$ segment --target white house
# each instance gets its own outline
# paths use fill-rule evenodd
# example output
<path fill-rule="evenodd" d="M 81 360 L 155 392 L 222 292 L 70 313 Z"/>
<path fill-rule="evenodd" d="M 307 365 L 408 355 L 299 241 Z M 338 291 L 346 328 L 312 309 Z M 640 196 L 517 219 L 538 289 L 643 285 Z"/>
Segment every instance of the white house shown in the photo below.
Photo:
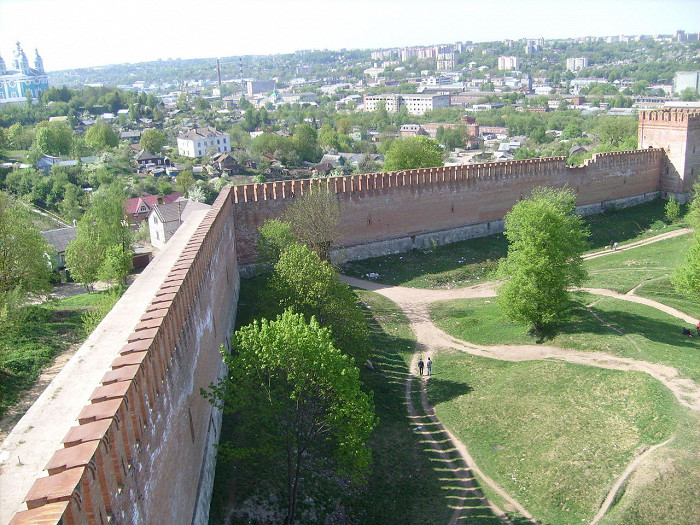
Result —
<path fill-rule="evenodd" d="M 178 153 L 183 156 L 197 158 L 202 157 L 207 154 L 208 150 L 213 148 L 219 153 L 231 152 L 230 134 L 219 131 L 212 127 L 201 128 L 190 129 L 180 134 L 177 139 Z"/>
<path fill-rule="evenodd" d="M 180 197 L 176 202 L 155 205 L 150 212 L 148 216 L 148 222 L 151 244 L 157 248 L 162 248 L 178 229 L 181 224 L 185 221 L 192 211 L 211 208 L 206 204 L 188 200 Z"/>

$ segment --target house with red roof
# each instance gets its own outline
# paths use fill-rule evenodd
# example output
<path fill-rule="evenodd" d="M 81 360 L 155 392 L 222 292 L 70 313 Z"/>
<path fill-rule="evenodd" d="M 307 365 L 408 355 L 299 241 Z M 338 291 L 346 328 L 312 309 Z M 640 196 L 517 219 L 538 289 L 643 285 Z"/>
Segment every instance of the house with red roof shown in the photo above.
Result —
<path fill-rule="evenodd" d="M 125 212 L 128 218 L 130 224 L 138 224 L 147 219 L 147 217 L 152 208 L 158 204 L 168 204 L 176 201 L 184 195 L 181 193 L 176 192 L 166 195 L 146 195 L 128 199 L 125 203 Z"/>

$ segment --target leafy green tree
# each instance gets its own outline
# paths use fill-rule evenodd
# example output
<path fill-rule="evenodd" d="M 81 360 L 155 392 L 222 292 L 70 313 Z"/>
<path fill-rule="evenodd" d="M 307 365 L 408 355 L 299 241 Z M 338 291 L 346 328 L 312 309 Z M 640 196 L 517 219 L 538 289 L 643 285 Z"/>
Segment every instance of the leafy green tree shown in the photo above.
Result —
<path fill-rule="evenodd" d="M 78 234 L 74 240 L 69 244 L 66 250 L 66 265 L 73 280 L 82 284 L 87 291 L 92 291 L 95 283 L 98 281 L 98 275 L 102 261 L 102 255 L 99 250 L 99 240 L 97 232 L 85 225 L 81 228 L 79 220 L 78 225 Z"/>
<path fill-rule="evenodd" d="M 516 150 L 513 156 L 514 160 L 520 160 L 525 159 L 538 158 L 538 153 L 536 149 L 523 146 Z"/>
<path fill-rule="evenodd" d="M 272 479 L 279 480 L 285 525 L 294 524 L 297 516 L 297 502 L 304 498 L 323 497 L 312 492 L 313 485 L 305 482 L 313 476 L 326 475 L 326 485 L 337 483 L 340 479 L 360 480 L 370 466 L 371 456 L 366 443 L 376 423 L 371 396 L 362 392 L 358 368 L 334 346 L 329 332 L 312 319 L 308 323 L 302 315 L 286 311 L 273 321 L 263 320 L 242 328 L 234 334 L 232 355 L 224 355 L 224 360 L 232 374 L 203 394 L 213 403 L 236 417 L 236 442 L 222 444 L 219 449 L 224 458 L 257 463 L 263 468 L 272 468 L 279 474 Z M 279 475 L 280 465 L 284 475 Z"/>
<path fill-rule="evenodd" d="M 69 183 L 64 186 L 63 199 L 58 202 L 58 209 L 64 219 L 68 221 L 77 220 L 79 219 L 82 213 L 80 205 L 80 198 L 82 194 L 81 190 L 76 185 Z"/>
<path fill-rule="evenodd" d="M 681 91 L 681 101 L 698 101 L 700 98 L 697 90 L 690 87 L 687 87 Z"/>
<path fill-rule="evenodd" d="M 344 352 L 354 357 L 358 363 L 367 359 L 369 351 L 368 344 L 368 331 L 366 321 L 354 295 L 348 286 L 339 280 L 334 269 L 327 261 L 323 261 L 307 247 L 296 243 L 289 246 L 281 253 L 269 283 L 269 288 L 275 304 L 283 308 L 292 308 L 297 312 L 303 313 L 307 319 L 316 318 L 321 325 L 330 329 L 337 346 Z"/>
<path fill-rule="evenodd" d="M 443 144 L 446 150 L 451 151 L 459 147 L 465 147 L 465 129 L 454 128 L 439 126 L 436 135 L 436 140 L 441 144 Z"/>
<path fill-rule="evenodd" d="M 118 146 L 119 141 L 119 137 L 110 125 L 104 122 L 102 123 L 98 123 L 90 127 L 85 134 L 85 143 L 94 150 L 99 151 Z"/>
<path fill-rule="evenodd" d="M 176 178 L 176 186 L 177 190 L 181 193 L 186 194 L 191 187 L 195 184 L 195 180 L 193 174 L 191 170 L 184 170 L 178 174 Z"/>
<path fill-rule="evenodd" d="M 613 150 L 634 145 L 634 147 L 628 149 L 636 149 L 638 121 L 636 117 L 626 117 L 622 116 L 611 117 L 607 116 L 602 118 L 596 129 L 598 135 L 603 146 L 607 146 Z"/>
<path fill-rule="evenodd" d="M 567 140 L 582 137 L 583 133 L 581 129 L 578 125 L 574 124 L 568 124 L 564 129 L 561 136 L 561 140 Z"/>
<path fill-rule="evenodd" d="M 290 245 L 297 242 L 289 224 L 278 219 L 273 219 L 265 222 L 259 229 L 259 236 L 257 241 L 258 261 L 265 266 L 273 267 L 279 260 L 281 253 Z"/>
<path fill-rule="evenodd" d="M 443 164 L 443 150 L 437 141 L 428 138 L 424 136 L 416 136 L 407 138 L 394 140 L 385 155 L 385 162 L 383 168 L 386 171 L 393 171 L 442 166 Z"/>
<path fill-rule="evenodd" d="M 302 124 L 297 126 L 294 132 L 293 139 L 294 147 L 301 161 L 316 162 L 321 158 L 321 151 L 317 144 L 317 134 L 315 129 L 308 124 Z"/>
<path fill-rule="evenodd" d="M 569 306 L 570 301 L 567 289 L 582 283 L 586 276 L 581 257 L 587 245 L 588 232 L 581 218 L 575 214 L 575 195 L 569 190 L 557 190 L 549 188 L 536 188 L 530 198 L 518 202 L 505 217 L 505 235 L 509 243 L 507 256 L 500 265 L 499 272 L 505 282 L 499 287 L 498 304 L 509 319 L 530 324 L 537 335 Z"/>
<path fill-rule="evenodd" d="M 161 152 L 163 148 L 167 143 L 166 135 L 161 131 L 157 129 L 148 129 L 143 131 L 140 141 L 141 147 L 146 151 L 153 154 L 157 154 Z"/>
<path fill-rule="evenodd" d="M 203 111 L 207 111 L 211 109 L 211 105 L 210 102 L 202 97 L 196 97 L 194 100 L 194 106 L 195 110 L 203 112 Z"/>
<path fill-rule="evenodd" d="M 682 294 L 693 300 L 697 301 L 700 297 L 700 197 L 700 183 L 696 182 L 693 189 L 694 194 L 690 204 L 687 219 L 694 230 L 693 237 L 689 248 L 686 254 L 684 264 L 676 269 L 671 279 L 678 293 Z"/>
<path fill-rule="evenodd" d="M 34 140 L 34 133 L 31 129 L 26 128 L 16 121 L 7 130 L 7 139 L 9 148 L 17 150 L 27 150 L 31 147 Z"/>
<path fill-rule="evenodd" d="M 44 294 L 50 290 L 50 270 L 48 256 L 54 252 L 32 223 L 26 207 L 12 200 L 5 193 L 0 193 L 0 317 L 5 318 L 10 311 L 24 300 L 28 294 Z"/>
<path fill-rule="evenodd" d="M 312 191 L 308 191 L 302 196 L 297 198 L 293 204 L 283 214 L 282 219 L 289 224 L 291 230 L 297 240 L 316 253 L 323 261 L 330 261 L 330 250 L 340 235 L 340 206 L 336 196 L 320 188 Z"/>
<path fill-rule="evenodd" d="M 131 246 L 132 234 L 129 226 L 125 219 L 125 211 L 124 206 L 125 194 L 118 184 L 114 183 L 105 188 L 101 188 L 92 195 L 91 205 L 78 222 L 76 237 L 69 245 L 66 251 L 66 265 L 75 281 L 81 282 L 89 291 L 98 279 L 110 280 L 120 283 L 124 280 L 122 265 L 127 260 L 131 260 Z"/>
<path fill-rule="evenodd" d="M 71 149 L 73 140 L 72 131 L 65 123 L 58 122 L 44 123 L 40 123 L 37 127 L 35 140 L 38 147 L 45 155 L 55 156 L 66 155 L 71 152 Z"/>
<path fill-rule="evenodd" d="M 111 281 L 118 285 L 126 285 L 126 279 L 130 271 L 132 259 L 132 252 L 129 246 L 125 246 L 117 244 L 113 244 L 106 247 L 104 253 L 101 263 L 99 267 L 97 276 L 100 281 Z"/>

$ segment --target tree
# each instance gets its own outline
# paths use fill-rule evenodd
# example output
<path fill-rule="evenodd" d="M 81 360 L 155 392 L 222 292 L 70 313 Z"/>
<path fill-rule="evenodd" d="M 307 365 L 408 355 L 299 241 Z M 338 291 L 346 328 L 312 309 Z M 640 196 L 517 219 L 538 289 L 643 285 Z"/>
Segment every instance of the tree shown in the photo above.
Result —
<path fill-rule="evenodd" d="M 195 184 L 195 180 L 193 174 L 191 170 L 184 170 L 178 174 L 176 178 L 176 187 L 179 192 L 186 194 L 189 189 Z"/>
<path fill-rule="evenodd" d="M 12 200 L 4 193 L 0 193 L 0 316 L 5 317 L 9 311 L 20 304 L 29 293 L 40 294 L 47 293 L 50 289 L 50 272 L 48 255 L 52 253 L 52 249 L 33 225 L 30 217 L 25 206 Z"/>
<path fill-rule="evenodd" d="M 436 139 L 439 143 L 443 144 L 446 150 L 451 151 L 459 147 L 465 147 L 465 142 L 466 128 L 446 128 L 443 126 L 439 126 L 437 132 Z"/>
<path fill-rule="evenodd" d="M 123 190 L 115 183 L 107 187 L 101 188 L 93 194 L 91 204 L 78 223 L 76 237 L 69 245 L 66 251 L 66 265 L 75 281 L 81 282 L 89 291 L 98 279 L 107 280 L 123 283 L 126 275 L 124 268 L 131 260 L 131 231 L 125 219 L 124 201 L 125 197 Z"/>
<path fill-rule="evenodd" d="M 295 314 L 288 310 L 272 321 L 263 320 L 242 328 L 234 334 L 232 355 L 223 355 L 228 369 L 236 372 L 203 393 L 211 402 L 237 417 L 237 442 L 221 445 L 219 450 L 226 457 L 249 461 L 257 461 L 264 465 L 274 464 L 277 471 L 283 464 L 284 478 L 284 525 L 295 523 L 298 502 L 302 496 L 312 497 L 303 481 L 312 475 L 326 475 L 330 483 L 343 474 L 359 480 L 369 466 L 371 458 L 366 442 L 376 423 L 372 398 L 361 390 L 358 369 L 333 345 L 329 331 L 321 327 L 314 318 L 307 322 L 301 314 Z"/>
<path fill-rule="evenodd" d="M 82 211 L 80 207 L 80 199 L 82 192 L 77 186 L 71 183 L 65 184 L 63 199 L 58 202 L 58 209 L 64 219 L 68 221 L 77 220 L 80 218 Z"/>
<path fill-rule="evenodd" d="M 687 217 L 688 221 L 694 230 L 692 241 L 685 257 L 685 261 L 683 265 L 677 268 L 672 276 L 671 280 L 677 292 L 693 300 L 697 301 L 700 296 L 700 200 L 697 195 L 700 195 L 700 182 L 696 182 L 693 189 L 693 197 L 690 203 L 689 210 Z"/>
<path fill-rule="evenodd" d="M 532 326 L 534 332 L 538 334 L 569 306 L 568 288 L 582 283 L 586 276 L 582 263 L 581 255 L 586 248 L 589 233 L 580 217 L 575 214 L 575 195 L 569 190 L 557 190 L 549 188 L 535 188 L 530 198 L 518 202 L 505 217 L 505 235 L 509 243 L 507 256 L 498 269 L 505 281 L 499 288 L 498 302 L 505 315 L 512 320 L 528 323 Z"/>
<path fill-rule="evenodd" d="M 596 129 L 602 145 L 614 150 L 622 148 L 636 149 L 638 121 L 636 117 L 604 117 Z"/>
<path fill-rule="evenodd" d="M 94 150 L 98 151 L 102 151 L 108 148 L 116 147 L 119 142 L 119 138 L 116 133 L 108 123 L 97 123 L 89 128 L 85 135 L 85 143 Z"/>
<path fill-rule="evenodd" d="M 687 87 L 681 91 L 681 101 L 696 101 L 700 98 L 698 94 L 698 90 L 694 89 L 691 87 Z"/>
<path fill-rule="evenodd" d="M 161 152 L 163 147 L 168 143 L 164 133 L 162 131 L 155 129 L 148 129 L 143 131 L 140 141 L 141 147 L 146 151 L 153 154 L 157 154 Z"/>
<path fill-rule="evenodd" d="M 282 219 L 289 224 L 291 230 L 297 240 L 318 254 L 323 261 L 330 261 L 330 251 L 340 234 L 340 206 L 336 196 L 322 188 L 316 188 L 297 198 L 293 204 L 283 214 Z"/>
<path fill-rule="evenodd" d="M 672 194 L 668 200 L 666 204 L 664 209 L 666 217 L 668 221 L 673 222 L 677 220 L 680 216 L 681 210 L 680 204 Z"/>
<path fill-rule="evenodd" d="M 403 139 L 394 140 L 385 155 L 385 162 L 383 168 L 386 171 L 393 171 L 442 166 L 443 164 L 443 151 L 438 142 L 423 136 L 416 136 Z"/>
<path fill-rule="evenodd" d="M 293 139 L 294 148 L 299 156 L 301 161 L 316 162 L 321 158 L 321 151 L 317 144 L 317 134 L 315 129 L 308 124 L 302 124 L 297 126 L 294 132 Z"/>
<path fill-rule="evenodd" d="M 293 243 L 297 242 L 289 224 L 278 219 L 273 219 L 265 222 L 259 229 L 259 236 L 257 242 L 258 258 L 258 262 L 266 266 L 273 267 L 279 260 L 282 252 Z"/>
<path fill-rule="evenodd" d="M 561 136 L 561 140 L 567 140 L 582 137 L 583 133 L 580 127 L 575 124 L 568 124 L 564 129 Z"/>
<path fill-rule="evenodd" d="M 35 141 L 39 149 L 46 155 L 54 156 L 67 155 L 71 150 L 73 140 L 72 131 L 66 124 L 59 122 L 47 122 L 37 126 Z"/>
<path fill-rule="evenodd" d="M 306 246 L 295 243 L 290 245 L 281 252 L 279 260 L 275 265 L 269 284 L 269 289 L 273 298 L 273 304 L 277 304 L 284 308 L 292 308 L 297 312 L 303 313 L 307 319 L 316 318 L 321 325 L 330 329 L 337 345 L 342 351 L 354 357 L 358 363 L 368 358 L 368 331 L 366 321 L 349 286 L 339 280 L 334 269 L 327 261 L 323 261 Z"/>

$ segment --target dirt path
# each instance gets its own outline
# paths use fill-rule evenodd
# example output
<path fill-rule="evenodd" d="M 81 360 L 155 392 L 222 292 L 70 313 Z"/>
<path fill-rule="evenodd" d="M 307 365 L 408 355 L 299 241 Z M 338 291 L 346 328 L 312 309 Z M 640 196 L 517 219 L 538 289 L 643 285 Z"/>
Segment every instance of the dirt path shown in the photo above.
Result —
<path fill-rule="evenodd" d="M 692 229 L 687 228 L 680 229 L 657 235 L 638 241 L 622 245 L 618 245 L 617 249 L 612 251 L 608 249 L 586 254 L 581 257 L 585 260 L 591 259 L 619 252 L 654 243 L 659 241 L 684 235 L 693 231 Z"/>
<path fill-rule="evenodd" d="M 670 366 L 594 352 L 586 352 L 543 345 L 505 345 L 489 346 L 477 345 L 456 339 L 435 326 L 430 319 L 428 308 L 431 303 L 463 298 L 483 298 L 496 296 L 494 283 L 483 283 L 472 287 L 447 290 L 431 290 L 389 286 L 343 276 L 343 280 L 350 285 L 379 293 L 396 303 L 405 313 L 416 335 L 417 346 L 411 366 L 412 373 L 407 381 L 407 400 L 411 417 L 417 416 L 410 401 L 410 384 L 417 375 L 417 355 L 435 353 L 444 348 L 454 348 L 475 355 L 514 362 L 549 359 L 609 369 L 645 372 L 661 382 L 671 391 L 681 404 L 700 413 L 700 388 L 692 380 L 679 377 L 678 371 Z M 514 510 L 532 521 L 532 516 L 512 497 L 478 468 L 463 443 L 442 426 L 427 398 L 426 387 L 423 381 L 421 394 L 423 409 L 434 424 L 440 425 L 470 470 L 476 474 L 508 503 L 508 510 Z M 677 310 L 652 300 L 636 296 L 632 293 L 624 294 L 602 289 L 584 288 L 588 292 L 646 305 L 658 309 L 689 323 L 696 324 L 697 320 Z M 595 519 L 596 523 L 607 512 L 619 488 L 644 459 L 655 450 L 667 444 L 671 440 L 651 448 L 631 463 L 608 494 Z M 684 234 L 689 231 L 678 230 L 633 244 L 639 246 Z M 497 507 L 488 503 L 496 515 L 507 520 Z M 458 507 L 450 523 L 454 523 L 462 516 Z M 616 253 L 607 251 L 595 256 Z M 626 245 L 624 249 L 629 249 L 633 245 Z"/>

